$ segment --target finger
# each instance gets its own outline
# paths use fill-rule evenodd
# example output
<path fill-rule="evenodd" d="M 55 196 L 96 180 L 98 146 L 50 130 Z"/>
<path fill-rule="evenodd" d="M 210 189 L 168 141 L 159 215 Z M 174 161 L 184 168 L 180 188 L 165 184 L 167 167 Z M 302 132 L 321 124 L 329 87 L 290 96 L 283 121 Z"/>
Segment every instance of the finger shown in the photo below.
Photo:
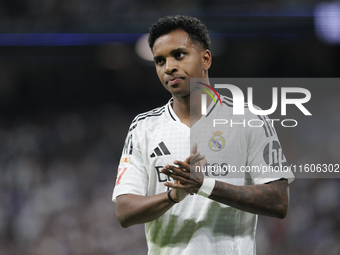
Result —
<path fill-rule="evenodd" d="M 197 154 L 199 155 L 194 155 L 194 156 L 190 158 L 190 162 L 188 163 L 193 164 L 194 164 L 204 159 L 206 157 L 203 155 Z"/>
<path fill-rule="evenodd" d="M 181 167 L 167 164 L 164 168 L 175 174 L 185 177 L 186 175 Z M 178 161 L 173 161 L 176 162 Z M 176 164 L 175 162 L 174 164 Z"/>
<path fill-rule="evenodd" d="M 174 163 L 178 165 L 181 169 L 185 169 L 187 171 L 185 172 L 190 172 L 190 164 L 189 164 L 185 162 L 179 161 L 175 161 Z"/>
<path fill-rule="evenodd" d="M 207 164 L 207 159 L 204 158 L 201 162 L 200 160 L 200 166 L 203 167 Z"/>
<path fill-rule="evenodd" d="M 185 189 L 185 186 L 179 183 L 164 182 L 164 185 L 171 188 L 178 189 Z"/>
<path fill-rule="evenodd" d="M 191 154 L 196 154 L 197 152 L 197 147 L 198 147 L 197 143 L 194 143 L 191 150 Z"/>
<path fill-rule="evenodd" d="M 180 168 L 173 166 L 167 165 L 165 168 L 161 169 L 161 172 L 175 179 L 178 179 L 178 177 L 181 177 L 185 179 L 189 179 L 190 178 L 190 174 L 185 172 Z"/>
<path fill-rule="evenodd" d="M 189 163 L 176 160 L 175 159 L 174 164 L 178 165 L 177 169 L 179 169 L 183 172 L 181 173 L 190 173 L 190 165 Z M 188 176 L 188 174 L 184 175 L 181 176 Z M 180 163 L 181 165 L 178 164 Z"/>
<path fill-rule="evenodd" d="M 200 178 L 204 178 L 202 171 L 207 163 L 207 161 L 208 160 L 204 159 L 200 161 L 199 164 L 200 165 L 195 165 L 195 169 L 194 173 L 197 175 L 195 175 L 196 177 L 202 179 Z"/>
<path fill-rule="evenodd" d="M 190 156 L 186 158 L 184 162 L 185 162 L 189 164 L 193 159 L 197 158 L 200 154 L 199 152 L 194 153 L 196 154 L 191 154 Z"/>
<path fill-rule="evenodd" d="M 174 183 L 188 184 L 188 183 L 190 179 L 190 175 L 189 173 L 187 177 L 183 177 L 175 174 L 170 171 L 169 171 L 166 169 L 162 169 L 161 172 L 163 173 L 174 180 L 176 182 Z"/>
<path fill-rule="evenodd" d="M 178 165 L 175 168 L 176 173 L 178 173 L 178 175 L 188 178 L 189 178 L 190 169 L 190 165 L 189 163 L 185 163 L 181 161 L 176 160 L 175 162 L 174 160 L 174 164 Z M 177 164 L 180 162 L 181 162 L 181 166 Z M 172 169 L 171 167 L 173 166 L 170 166 L 170 169 Z M 177 172 L 178 171 L 180 172 Z"/>
<path fill-rule="evenodd" d="M 190 156 L 187 158 L 186 158 L 184 162 L 188 163 L 189 165 L 190 161 Z"/>
<path fill-rule="evenodd" d="M 192 167 L 191 170 L 188 171 L 189 176 L 188 181 L 191 177 L 194 177 L 195 176 L 200 179 L 203 178 L 201 171 L 201 168 L 205 166 L 207 164 L 207 160 L 206 159 L 202 159 L 204 160 L 200 161 L 200 165 L 195 165 L 193 169 Z M 182 168 L 188 169 L 189 166 L 189 170 L 190 169 L 190 165 L 187 164 L 187 163 L 179 161 L 177 161 L 178 166 Z M 196 174 L 193 176 L 192 175 L 192 174 Z M 198 170 L 197 168 L 198 166 Z"/>
<path fill-rule="evenodd" d="M 201 153 L 197 152 L 196 153 L 191 155 L 187 158 L 186 158 L 184 162 L 188 163 L 188 164 L 192 163 L 191 164 L 197 163 L 196 162 L 201 160 L 206 156 L 199 154 Z"/>
<path fill-rule="evenodd" d="M 196 160 L 199 156 L 200 158 L 200 153 L 198 152 L 194 153 L 196 154 L 191 154 L 189 158 L 190 158 L 190 162 L 189 163 L 193 161 L 194 160 Z"/>
<path fill-rule="evenodd" d="M 191 155 L 195 155 L 197 152 L 197 147 L 198 147 L 197 143 L 194 143 L 191 150 Z M 186 158 L 185 162 L 190 163 L 190 158 L 192 156 L 187 157 L 189 158 Z"/>

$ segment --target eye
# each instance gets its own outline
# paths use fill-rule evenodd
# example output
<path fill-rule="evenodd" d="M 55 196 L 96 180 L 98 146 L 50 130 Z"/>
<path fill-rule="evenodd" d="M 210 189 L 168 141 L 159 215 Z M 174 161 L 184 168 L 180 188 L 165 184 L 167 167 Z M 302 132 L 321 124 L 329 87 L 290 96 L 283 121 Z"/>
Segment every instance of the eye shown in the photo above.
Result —
<path fill-rule="evenodd" d="M 175 57 L 178 59 L 182 58 L 185 54 L 184 52 L 179 52 L 175 54 Z"/>
<path fill-rule="evenodd" d="M 155 61 L 156 65 L 163 65 L 165 63 L 165 59 L 161 58 L 157 58 Z"/>

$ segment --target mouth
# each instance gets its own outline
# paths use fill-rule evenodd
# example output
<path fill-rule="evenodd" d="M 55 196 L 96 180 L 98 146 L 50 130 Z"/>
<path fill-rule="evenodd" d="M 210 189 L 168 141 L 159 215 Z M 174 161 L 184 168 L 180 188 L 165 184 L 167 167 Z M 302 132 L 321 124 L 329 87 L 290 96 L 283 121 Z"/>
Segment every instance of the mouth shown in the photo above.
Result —
<path fill-rule="evenodd" d="M 167 81 L 167 85 L 168 84 L 172 86 L 177 84 L 184 78 L 177 77 L 173 77 Z"/>

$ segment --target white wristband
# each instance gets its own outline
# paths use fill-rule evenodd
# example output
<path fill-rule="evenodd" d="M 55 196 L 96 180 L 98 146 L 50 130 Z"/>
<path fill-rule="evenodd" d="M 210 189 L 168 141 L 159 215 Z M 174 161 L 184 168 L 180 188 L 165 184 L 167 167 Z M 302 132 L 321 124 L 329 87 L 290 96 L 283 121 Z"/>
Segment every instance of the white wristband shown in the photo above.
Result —
<path fill-rule="evenodd" d="M 214 188 L 215 184 L 215 179 L 209 178 L 204 178 L 202 185 L 197 193 L 197 194 L 202 196 L 205 197 L 209 197 L 211 194 Z"/>

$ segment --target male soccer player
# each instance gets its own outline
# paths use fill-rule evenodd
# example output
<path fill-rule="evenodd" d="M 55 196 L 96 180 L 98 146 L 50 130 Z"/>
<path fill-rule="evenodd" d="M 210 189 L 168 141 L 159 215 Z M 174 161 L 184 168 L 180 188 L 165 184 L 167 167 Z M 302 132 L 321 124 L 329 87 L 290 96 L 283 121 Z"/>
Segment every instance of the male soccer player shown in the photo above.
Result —
<path fill-rule="evenodd" d="M 171 93 L 172 97 L 166 105 L 145 113 L 140 114 L 133 120 L 128 132 L 119 167 L 112 200 L 116 202 L 116 214 L 121 226 L 126 227 L 145 222 L 145 227 L 149 254 L 205 254 L 255 254 L 255 233 L 258 214 L 281 218 L 285 218 L 288 208 L 288 184 L 294 177 L 290 172 L 270 173 L 239 173 L 235 176 L 231 173 L 221 173 L 220 178 L 203 178 L 203 173 L 194 173 L 197 166 L 203 166 L 208 163 L 218 165 L 229 164 L 239 168 L 243 166 L 270 165 L 266 159 L 274 157 L 273 148 L 279 149 L 279 143 L 274 129 L 269 126 L 254 128 L 240 126 L 232 127 L 226 125 L 221 129 L 211 127 L 200 135 L 199 130 L 196 137 L 198 144 L 190 150 L 190 128 L 199 129 L 203 119 L 211 118 L 222 115 L 226 118 L 232 118 L 232 102 L 226 97 L 221 96 L 223 105 L 210 105 L 205 116 L 189 110 L 196 102 L 189 102 L 193 95 L 200 96 L 200 90 L 190 89 L 190 78 L 202 78 L 208 82 L 208 70 L 211 64 L 210 39 L 206 27 L 196 18 L 184 16 L 170 16 L 159 19 L 150 29 L 149 42 L 154 58 L 157 74 L 163 86 Z M 258 118 L 265 120 L 264 116 L 257 116 L 247 111 L 244 118 Z M 205 159 L 199 152 L 206 155 Z"/>

